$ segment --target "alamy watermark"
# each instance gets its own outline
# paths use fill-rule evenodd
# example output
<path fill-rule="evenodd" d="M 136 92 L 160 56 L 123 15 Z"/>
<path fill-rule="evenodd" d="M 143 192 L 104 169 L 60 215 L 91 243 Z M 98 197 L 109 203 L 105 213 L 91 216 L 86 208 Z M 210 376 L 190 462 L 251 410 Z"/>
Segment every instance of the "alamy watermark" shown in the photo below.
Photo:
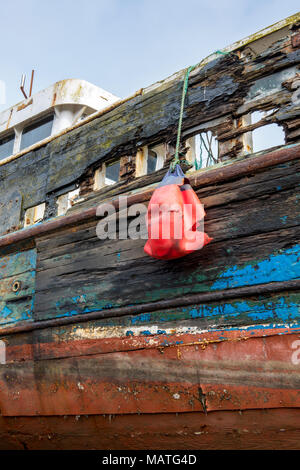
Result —
<path fill-rule="evenodd" d="M 6 343 L 4 341 L 0 340 L 0 364 L 6 364 Z"/>
<path fill-rule="evenodd" d="M 185 239 L 188 243 L 188 250 L 200 249 L 204 243 L 204 209 L 202 204 L 151 204 L 149 212 L 146 204 L 140 203 L 132 205 L 128 207 L 127 200 L 127 196 L 120 196 L 116 205 L 109 203 L 100 204 L 97 209 L 96 214 L 101 220 L 97 223 L 96 231 L 98 238 L 102 240 L 109 239 L 142 239 L 146 240 L 150 238 L 153 240 L 180 240 Z"/>
<path fill-rule="evenodd" d="M 299 365 L 300 363 L 300 340 L 294 340 L 291 346 L 295 351 L 292 353 L 291 360 L 292 364 L 295 365 Z"/>

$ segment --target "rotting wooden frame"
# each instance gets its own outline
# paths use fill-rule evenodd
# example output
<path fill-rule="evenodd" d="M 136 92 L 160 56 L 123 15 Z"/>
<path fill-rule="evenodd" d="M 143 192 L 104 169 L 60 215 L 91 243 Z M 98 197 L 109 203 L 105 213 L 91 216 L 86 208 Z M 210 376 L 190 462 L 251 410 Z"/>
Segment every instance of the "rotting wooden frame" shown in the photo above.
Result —
<path fill-rule="evenodd" d="M 138 92 L 127 99 L 119 102 L 62 133 L 57 137 L 48 139 L 0 163 L 0 179 L 2 176 L 2 190 L 9 200 L 9 192 L 12 187 L 22 195 L 23 203 L 22 211 L 46 202 L 45 220 L 57 215 L 56 197 L 80 185 L 80 194 L 85 198 L 93 197 L 94 173 L 101 163 L 121 158 L 120 181 L 112 187 L 104 187 L 98 191 L 106 198 L 130 188 L 132 189 L 155 182 L 161 177 L 162 171 L 135 179 L 135 160 L 139 148 L 165 141 L 167 148 L 166 169 L 172 156 L 177 128 L 183 70 L 165 80 Z M 274 122 L 284 127 L 287 144 L 299 141 L 299 106 L 291 101 L 297 92 L 298 78 L 296 68 L 300 61 L 297 43 L 299 13 L 222 51 L 231 53 L 224 55 L 213 54 L 206 59 L 191 73 L 183 125 L 183 137 L 187 138 L 197 133 L 200 128 L 214 132 L 219 142 L 220 160 L 235 159 L 244 153 L 243 136 L 255 128 Z M 247 94 L 254 84 L 274 76 L 281 87 L 245 104 Z M 243 126 L 243 117 L 250 112 L 259 109 L 265 110 L 277 107 L 277 111 L 254 125 Z M 277 41 L 257 55 L 250 57 L 242 51 L 251 44 L 256 44 L 268 34 Z M 296 75 L 280 83 L 280 72 L 292 68 Z M 11 227 L 4 227 L 2 233 L 11 231 Z M 126 116 L 128 123 L 124 123 L 122 116 Z M 24 219 L 21 212 L 19 220 Z M 122 122 L 122 129 L 117 125 Z"/>

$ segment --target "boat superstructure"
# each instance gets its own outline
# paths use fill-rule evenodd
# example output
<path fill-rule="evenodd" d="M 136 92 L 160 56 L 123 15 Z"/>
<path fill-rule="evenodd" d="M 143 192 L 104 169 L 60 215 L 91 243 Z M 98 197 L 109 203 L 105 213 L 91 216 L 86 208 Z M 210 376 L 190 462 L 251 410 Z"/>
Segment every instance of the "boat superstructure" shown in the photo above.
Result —
<path fill-rule="evenodd" d="M 65 129 L 71 127 L 96 112 L 119 100 L 119 98 L 108 92 L 84 80 L 74 79 L 62 80 L 43 90 L 29 97 L 17 104 L 0 113 L 0 161 L 25 151 L 27 152 L 32 145 L 39 143 L 51 136 L 55 136 Z"/>

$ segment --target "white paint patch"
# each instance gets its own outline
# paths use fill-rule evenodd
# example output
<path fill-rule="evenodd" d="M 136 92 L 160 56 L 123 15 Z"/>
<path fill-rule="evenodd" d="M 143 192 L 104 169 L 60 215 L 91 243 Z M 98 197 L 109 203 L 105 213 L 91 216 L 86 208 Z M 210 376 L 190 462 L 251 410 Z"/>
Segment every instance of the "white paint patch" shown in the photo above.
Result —
<path fill-rule="evenodd" d="M 149 345 L 156 345 L 158 340 L 161 335 L 167 335 L 167 336 L 188 334 L 195 335 L 201 335 L 208 333 L 218 332 L 224 334 L 229 330 L 217 328 L 215 324 L 209 329 L 204 329 L 194 326 L 179 326 L 175 328 L 164 328 L 163 324 L 157 325 L 146 325 L 135 327 L 114 326 L 94 327 L 86 327 L 82 325 L 77 327 L 71 334 L 72 339 L 99 339 L 122 338 L 126 338 L 131 339 L 132 345 L 139 345 L 138 341 L 135 343 L 134 339 L 139 340 L 137 339 L 143 337 L 147 340 Z M 237 330 L 251 333 L 252 328 L 255 332 L 257 325 L 250 325 L 248 326 L 240 326 Z M 259 325 L 261 329 L 266 328 L 270 328 L 274 329 L 274 324 L 264 324 Z M 287 324 L 277 324 L 275 330 L 278 328 L 291 328 L 291 325 Z M 203 336 L 201 340 L 205 340 Z"/>
<path fill-rule="evenodd" d="M 81 327 L 75 330 L 72 334 L 72 336 L 82 339 L 93 339 L 110 338 L 133 337 L 147 336 L 163 334 L 167 335 L 190 334 L 197 334 L 206 332 L 209 330 L 204 330 L 197 327 L 187 327 L 167 328 L 163 328 L 163 325 L 144 325 L 146 326 L 132 327 L 106 327 L 84 328 Z M 151 338 L 149 338 L 149 344 L 151 344 Z"/>

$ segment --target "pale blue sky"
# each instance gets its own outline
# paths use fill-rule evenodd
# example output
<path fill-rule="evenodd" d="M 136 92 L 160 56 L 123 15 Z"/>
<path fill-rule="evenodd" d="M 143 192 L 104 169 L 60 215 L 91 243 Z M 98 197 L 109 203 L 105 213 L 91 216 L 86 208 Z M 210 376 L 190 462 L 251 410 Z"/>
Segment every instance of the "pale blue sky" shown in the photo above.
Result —
<path fill-rule="evenodd" d="M 6 105 L 0 105 L 0 111 L 23 99 L 19 87 L 21 74 L 26 72 L 28 82 L 32 67 L 36 70 L 35 82 L 33 92 L 40 90 L 59 80 L 67 78 L 79 78 L 87 80 L 121 97 L 125 97 L 137 90 L 165 77 L 191 64 L 197 63 L 208 54 L 275 22 L 297 12 L 299 8 L 299 0 L 217 0 L 211 1 L 195 0 L 29 0 L 0 0 L 0 26 L 1 54 L 0 77 L 6 84 Z"/>

